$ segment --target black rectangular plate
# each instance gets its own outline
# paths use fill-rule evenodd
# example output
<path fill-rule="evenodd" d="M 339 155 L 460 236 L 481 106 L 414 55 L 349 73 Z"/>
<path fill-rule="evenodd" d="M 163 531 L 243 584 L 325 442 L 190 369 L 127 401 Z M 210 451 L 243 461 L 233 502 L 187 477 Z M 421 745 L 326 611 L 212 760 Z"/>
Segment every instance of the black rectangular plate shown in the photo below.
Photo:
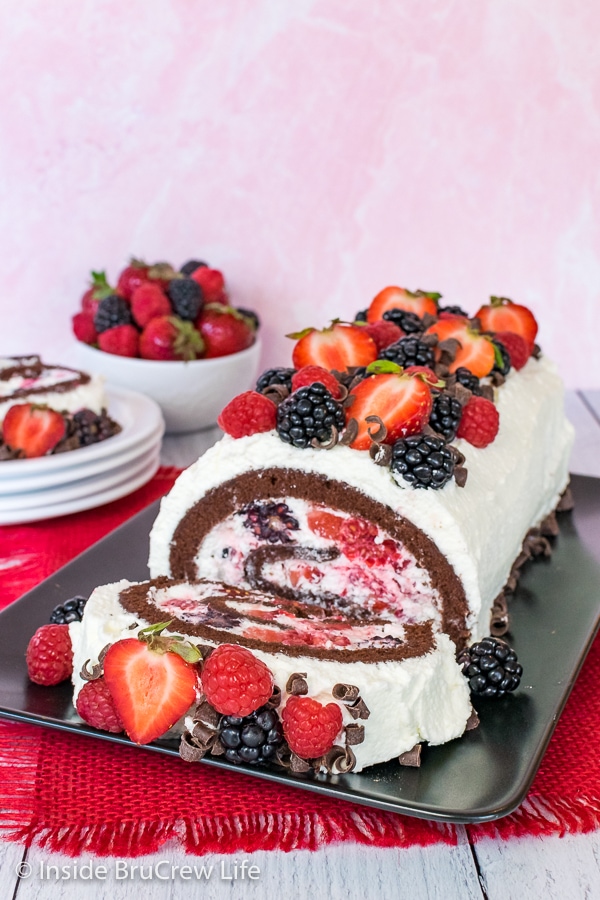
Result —
<path fill-rule="evenodd" d="M 531 784 L 555 726 L 600 623 L 600 479 L 573 476 L 572 486 L 576 504 L 574 512 L 559 515 L 561 530 L 551 559 L 527 564 L 511 606 L 511 641 L 525 669 L 520 690 L 496 702 L 479 703 L 481 727 L 443 746 L 426 748 L 420 769 L 403 768 L 392 762 L 370 768 L 361 773 L 342 776 L 295 776 L 286 771 L 235 766 L 217 759 L 204 760 L 205 764 L 237 769 L 253 776 L 398 813 L 440 821 L 460 823 L 489 821 L 510 813 L 522 802 Z M 158 509 L 154 503 L 0 613 L 0 716 L 130 745 L 128 738 L 101 733 L 79 722 L 72 706 L 70 684 L 45 689 L 28 681 L 24 651 L 35 628 L 46 622 L 54 605 L 75 594 L 88 594 L 95 586 L 125 578 L 142 581 L 147 578 L 148 535 Z M 158 741 L 144 748 L 177 756 L 177 742 Z"/>

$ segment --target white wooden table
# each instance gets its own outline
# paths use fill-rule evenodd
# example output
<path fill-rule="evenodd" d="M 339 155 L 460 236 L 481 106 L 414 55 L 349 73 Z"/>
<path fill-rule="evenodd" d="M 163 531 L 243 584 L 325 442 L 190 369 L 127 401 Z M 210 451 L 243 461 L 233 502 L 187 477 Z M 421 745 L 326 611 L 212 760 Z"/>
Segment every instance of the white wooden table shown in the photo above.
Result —
<path fill-rule="evenodd" d="M 312 900 L 352 898 L 386 900 L 469 900 L 476 897 L 492 900 L 572 900 L 600 898 L 600 830 L 588 835 L 514 839 L 507 841 L 487 839 L 471 845 L 464 828 L 458 826 L 459 846 L 436 845 L 429 848 L 377 849 L 350 844 L 328 846 L 319 851 L 275 852 L 196 857 L 187 856 L 177 847 L 169 846 L 154 855 L 127 861 L 85 856 L 75 859 L 50 853 L 35 845 L 27 851 L 17 844 L 0 842 L 1 900 L 108 898 L 207 898 L 275 898 L 283 895 L 288 900 L 308 897 Z M 600 477 L 600 391 L 569 393 L 566 409 L 578 432 L 571 468 L 572 472 Z M 187 466 L 218 437 L 217 429 L 207 432 L 165 439 L 162 460 L 165 465 Z M 207 876 L 198 881 L 195 874 L 179 867 L 204 865 Z M 248 877 L 249 865 L 257 867 L 254 880 Z M 302 792 L 298 791 L 298 804 L 302 805 Z"/>

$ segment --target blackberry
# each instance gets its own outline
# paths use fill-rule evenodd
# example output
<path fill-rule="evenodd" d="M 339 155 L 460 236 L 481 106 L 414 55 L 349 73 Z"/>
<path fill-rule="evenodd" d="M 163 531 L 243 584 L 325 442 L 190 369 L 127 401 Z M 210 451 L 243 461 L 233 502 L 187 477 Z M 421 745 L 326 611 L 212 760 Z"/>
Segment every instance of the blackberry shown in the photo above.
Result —
<path fill-rule="evenodd" d="M 361 310 L 356 313 L 354 317 L 354 321 L 357 322 L 367 322 L 367 310 Z"/>
<path fill-rule="evenodd" d="M 196 318 L 203 304 L 203 297 L 201 287 L 197 282 L 190 278 L 172 279 L 168 283 L 166 291 L 175 314 L 185 321 L 194 321 Z"/>
<path fill-rule="evenodd" d="M 179 270 L 181 274 L 187 277 L 193 273 L 196 269 L 204 267 L 208 267 L 206 263 L 201 261 L 193 260 L 193 259 L 186 262 Z"/>
<path fill-rule="evenodd" d="M 454 305 L 449 305 L 451 306 L 439 307 L 438 313 L 447 313 L 458 316 L 469 318 L 469 314 L 463 310 L 460 306 Z"/>
<path fill-rule="evenodd" d="M 391 471 L 402 478 L 416 488 L 429 488 L 438 489 L 444 486 L 451 478 L 454 472 L 455 462 L 453 454 L 443 439 L 428 435 L 414 435 L 396 441 L 392 447 L 392 456 L 390 465 Z"/>
<path fill-rule="evenodd" d="M 276 384 L 281 384 L 287 387 L 291 393 L 291 384 L 292 378 L 296 371 L 295 369 L 279 367 L 280 368 L 272 368 L 264 371 L 258 379 L 256 385 L 256 391 L 262 393 L 270 386 Z"/>
<path fill-rule="evenodd" d="M 288 532 L 300 529 L 298 519 L 293 517 L 287 503 L 272 503 L 254 503 L 246 505 L 238 514 L 245 516 L 244 527 L 252 531 L 255 536 L 270 543 L 289 543 L 293 540 Z"/>
<path fill-rule="evenodd" d="M 98 306 L 94 319 L 94 325 L 97 333 L 101 333 L 111 328 L 127 324 L 132 324 L 133 320 L 129 303 L 123 298 L 117 295 L 113 294 L 101 300 Z"/>
<path fill-rule="evenodd" d="M 257 331 L 260 326 L 260 320 L 256 312 L 243 308 L 236 308 L 236 311 L 241 315 L 247 320 L 249 325 L 253 330 Z"/>
<path fill-rule="evenodd" d="M 276 711 L 267 706 L 263 706 L 253 713 L 245 717 L 223 716 L 220 725 L 220 740 L 225 748 L 225 758 L 234 764 L 247 763 L 253 765 L 265 765 L 275 758 L 278 747 L 283 744 L 283 730 Z"/>
<path fill-rule="evenodd" d="M 104 412 L 99 415 L 92 410 L 88 409 L 78 410 L 73 416 L 71 428 L 72 436 L 76 437 L 81 446 L 87 446 L 104 440 L 118 433 L 122 428 Z"/>
<path fill-rule="evenodd" d="M 400 340 L 381 351 L 379 355 L 379 359 L 386 359 L 396 363 L 402 367 L 406 367 L 416 365 L 432 367 L 434 363 L 434 355 L 432 349 L 416 337 L 403 337 Z"/>
<path fill-rule="evenodd" d="M 504 345 L 498 341 L 492 341 L 495 351 L 496 360 L 493 367 L 492 372 L 496 372 L 504 376 L 505 376 L 509 373 L 511 366 L 510 355 Z"/>
<path fill-rule="evenodd" d="M 443 435 L 446 441 L 452 441 L 455 437 L 462 415 L 462 407 L 459 401 L 449 396 L 448 394 L 440 393 L 434 398 L 432 411 L 430 416 L 429 423 L 433 430 Z"/>
<path fill-rule="evenodd" d="M 314 439 L 318 444 L 325 444 L 333 438 L 335 428 L 339 432 L 345 427 L 344 408 L 321 383 L 317 382 L 312 385 L 300 388 L 283 401 L 277 408 L 277 432 L 282 440 L 299 448 L 308 448 Z"/>
<path fill-rule="evenodd" d="M 459 655 L 457 660 L 469 682 L 469 686 L 472 694 L 490 698 L 498 698 L 504 696 L 508 692 L 514 691 L 519 685 L 523 670 L 517 659 L 517 655 L 505 641 L 492 637 L 487 637 L 462 651 Z"/>
<path fill-rule="evenodd" d="M 67 624 L 82 620 L 84 610 L 87 598 L 78 595 L 66 601 L 62 604 L 57 605 L 52 612 L 49 620 L 51 624 Z"/>
<path fill-rule="evenodd" d="M 459 383 L 471 391 L 474 395 L 481 395 L 480 381 L 467 367 L 458 367 L 455 373 L 458 384 Z"/>
<path fill-rule="evenodd" d="M 383 315 L 383 319 L 390 321 L 397 325 L 407 334 L 416 334 L 424 331 L 424 326 L 420 317 L 416 313 L 401 309 L 393 309 L 386 311 Z"/>

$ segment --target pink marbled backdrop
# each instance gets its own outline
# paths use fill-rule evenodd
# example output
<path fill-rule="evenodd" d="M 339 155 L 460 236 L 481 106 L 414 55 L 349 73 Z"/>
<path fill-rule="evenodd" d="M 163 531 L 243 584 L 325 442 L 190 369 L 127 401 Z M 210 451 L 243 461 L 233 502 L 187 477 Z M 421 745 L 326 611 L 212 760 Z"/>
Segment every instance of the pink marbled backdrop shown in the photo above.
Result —
<path fill-rule="evenodd" d="M 489 293 L 502 293 L 532 306 L 541 322 L 541 343 L 557 359 L 570 386 L 600 387 L 598 336 L 600 297 L 600 4 L 562 0 L 436 0 L 425 4 L 416 0 L 140 0 L 46 4 L 39 0 L 19 0 L 0 9 L 0 158 L 2 271 L 0 353 L 41 351 L 55 360 L 69 351 L 69 322 L 91 268 L 106 268 L 113 277 L 130 253 L 179 263 L 196 254 L 224 270 L 237 305 L 257 308 L 265 321 L 265 364 L 288 363 L 290 344 L 282 333 L 310 324 L 322 326 L 333 316 L 349 317 L 387 283 L 441 290 L 447 299 L 473 310 Z"/>

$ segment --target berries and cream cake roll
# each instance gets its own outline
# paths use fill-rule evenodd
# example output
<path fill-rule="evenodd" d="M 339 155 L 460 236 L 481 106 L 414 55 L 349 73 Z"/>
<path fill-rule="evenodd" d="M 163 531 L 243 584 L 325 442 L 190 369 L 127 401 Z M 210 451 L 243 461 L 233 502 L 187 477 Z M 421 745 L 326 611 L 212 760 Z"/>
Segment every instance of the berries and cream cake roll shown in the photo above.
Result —
<path fill-rule="evenodd" d="M 0 425 L 9 408 L 15 404 L 32 403 L 46 406 L 61 412 L 75 412 L 81 409 L 89 409 L 99 415 L 107 405 L 102 376 L 89 374 L 63 366 L 48 365 L 43 363 L 38 355 L 16 357 L 0 358 Z"/>
<path fill-rule="evenodd" d="M 292 368 L 268 370 L 259 380 L 255 389 L 233 399 L 218 420 L 227 435 L 183 473 L 163 501 L 150 537 L 150 573 L 182 579 L 208 578 L 321 607 L 327 614 L 375 615 L 411 626 L 431 622 L 436 632 L 446 632 L 459 647 L 489 634 L 492 610 L 503 612 L 503 590 L 514 585 L 518 565 L 548 543 L 544 535 L 557 533 L 553 513 L 569 484 L 568 461 L 574 433 L 564 414 L 562 382 L 553 363 L 533 344 L 537 327 L 529 309 L 496 297 L 471 320 L 460 309 L 439 307 L 439 295 L 389 288 L 376 297 L 360 324 L 335 323 L 320 332 L 310 328 L 296 336 Z"/>

